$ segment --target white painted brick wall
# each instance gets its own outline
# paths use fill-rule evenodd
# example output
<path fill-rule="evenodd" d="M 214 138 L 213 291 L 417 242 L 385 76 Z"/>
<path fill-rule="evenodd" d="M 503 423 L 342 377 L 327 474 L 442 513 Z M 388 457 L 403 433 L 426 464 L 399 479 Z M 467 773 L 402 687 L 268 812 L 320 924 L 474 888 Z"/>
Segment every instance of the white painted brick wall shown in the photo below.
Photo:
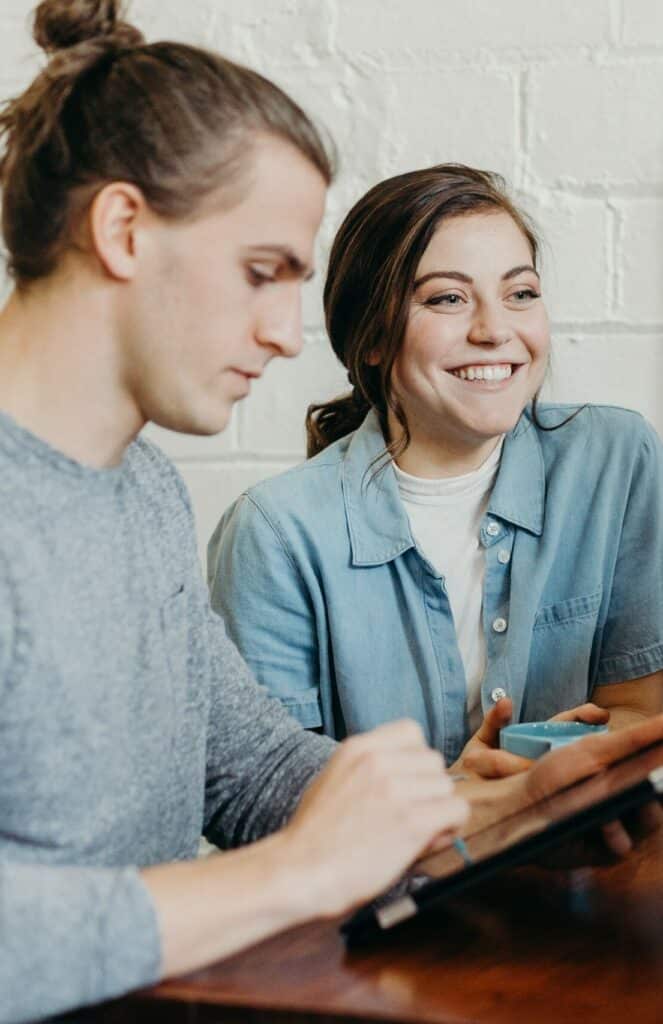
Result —
<path fill-rule="evenodd" d="M 554 354 L 546 392 L 556 400 L 612 402 L 639 409 L 663 431 L 663 175 L 663 2 L 656 0 L 379 0 L 132 0 L 130 14 L 151 39 L 169 37 L 214 47 L 276 79 L 332 131 L 340 150 L 343 168 L 330 196 L 317 262 L 323 269 L 331 237 L 350 204 L 379 178 L 432 161 L 458 159 L 502 172 L 543 229 L 545 289 L 554 329 Z M 177 461 L 192 491 L 202 551 L 221 511 L 249 484 L 294 464 L 304 453 L 303 417 L 307 405 L 342 390 L 345 378 L 323 335 L 320 277 L 309 287 L 305 302 L 307 344 L 299 359 L 275 364 L 234 416 L 230 430 L 218 438 L 179 437 L 152 428 L 151 432 Z M 0 7 L 0 86 L 6 95 L 26 83 L 37 64 L 26 27 L 32 0 L 2 0 Z"/>
<path fill-rule="evenodd" d="M 622 29 L 621 38 L 626 45 L 643 46 L 656 45 L 663 35 L 663 4 L 658 0 L 624 0 L 621 25 Z"/>
<path fill-rule="evenodd" d="M 619 217 L 621 261 L 619 278 L 617 282 L 616 312 L 621 321 L 654 324 L 663 322 L 663 198 L 658 200 L 642 198 L 622 201 L 614 205 Z"/>
<path fill-rule="evenodd" d="M 532 137 L 530 160 L 532 172 L 542 183 L 574 187 L 591 185 L 655 187 L 661 178 L 663 143 L 663 120 L 656 113 L 663 91 L 663 55 L 638 57 L 630 50 L 627 56 L 595 53 L 588 58 L 562 60 L 534 71 L 530 81 Z"/>

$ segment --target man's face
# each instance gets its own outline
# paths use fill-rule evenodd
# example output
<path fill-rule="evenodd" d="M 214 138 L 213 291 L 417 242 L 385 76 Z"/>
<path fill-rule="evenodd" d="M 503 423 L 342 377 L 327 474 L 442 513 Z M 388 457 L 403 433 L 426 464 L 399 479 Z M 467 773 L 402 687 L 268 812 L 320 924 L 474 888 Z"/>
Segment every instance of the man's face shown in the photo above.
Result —
<path fill-rule="evenodd" d="M 169 221 L 154 216 L 145 237 L 143 268 L 124 319 L 124 380 L 144 419 L 183 433 L 213 434 L 226 428 L 234 403 L 249 394 L 251 380 L 261 375 L 271 357 L 297 355 L 302 347 L 301 286 L 312 270 L 314 240 L 324 211 L 326 184 L 318 171 L 297 149 L 278 139 L 263 137 L 256 145 L 247 170 L 248 184 L 237 205 L 213 210 L 191 221 Z"/>

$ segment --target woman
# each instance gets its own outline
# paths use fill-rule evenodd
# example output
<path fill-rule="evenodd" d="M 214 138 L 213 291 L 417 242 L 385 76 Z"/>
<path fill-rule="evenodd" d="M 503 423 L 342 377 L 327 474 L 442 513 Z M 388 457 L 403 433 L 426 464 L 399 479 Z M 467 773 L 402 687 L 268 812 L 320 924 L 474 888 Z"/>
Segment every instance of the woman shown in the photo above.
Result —
<path fill-rule="evenodd" d="M 663 464 L 660 441 L 639 415 L 616 408 L 541 406 L 537 400 L 549 356 L 549 327 L 538 275 L 536 234 L 494 175 L 460 166 L 444 165 L 401 175 L 376 185 L 348 214 L 333 244 L 325 293 L 327 329 L 335 352 L 348 370 L 352 393 L 308 411 L 309 463 L 251 489 L 227 512 L 209 546 L 212 599 L 257 675 L 306 726 L 340 737 L 407 713 L 415 718 L 449 762 L 490 775 L 519 770 L 523 762 L 493 748 L 503 722 L 543 719 L 558 714 L 621 725 L 661 708 L 663 653 Z M 575 708 L 591 698 L 599 707 Z"/>
<path fill-rule="evenodd" d="M 6 146 L 1 166 L 4 238 L 15 288 L 0 318 L 0 1020 L 33 1021 L 208 963 L 293 924 L 346 911 L 390 884 L 429 843 L 448 843 L 468 811 L 413 723 L 398 723 L 335 752 L 330 740 L 304 732 L 254 681 L 213 613 L 200 575 L 189 498 L 169 460 L 137 435 L 146 421 L 204 434 L 223 429 L 232 408 L 272 357 L 294 355 L 301 346 L 299 308 L 331 170 L 323 145 L 304 113 L 269 81 L 212 53 L 171 42 L 149 44 L 120 18 L 113 0 L 48 0 L 37 8 L 34 35 L 52 58 L 27 91 L 5 106 L 0 123 Z M 195 861 L 201 831 L 217 846 L 247 848 Z M 418 789 L 384 785 L 395 774 Z"/>

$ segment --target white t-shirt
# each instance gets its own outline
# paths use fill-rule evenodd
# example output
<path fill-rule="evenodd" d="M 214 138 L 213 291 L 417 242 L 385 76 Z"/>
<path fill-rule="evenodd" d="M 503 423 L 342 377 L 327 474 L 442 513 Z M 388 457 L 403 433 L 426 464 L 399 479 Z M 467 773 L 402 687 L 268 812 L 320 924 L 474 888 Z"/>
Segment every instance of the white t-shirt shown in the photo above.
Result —
<path fill-rule="evenodd" d="M 471 730 L 475 731 L 482 722 L 480 694 L 486 664 L 485 641 L 482 624 L 482 601 L 485 564 L 485 554 L 480 542 L 480 530 L 498 470 L 502 447 L 501 440 L 488 459 L 475 471 L 458 477 L 435 479 L 417 477 L 406 473 L 393 463 L 401 498 L 408 514 L 414 539 L 423 555 L 444 578 L 453 615 L 458 644 L 465 670 L 467 685 L 467 704 Z"/>

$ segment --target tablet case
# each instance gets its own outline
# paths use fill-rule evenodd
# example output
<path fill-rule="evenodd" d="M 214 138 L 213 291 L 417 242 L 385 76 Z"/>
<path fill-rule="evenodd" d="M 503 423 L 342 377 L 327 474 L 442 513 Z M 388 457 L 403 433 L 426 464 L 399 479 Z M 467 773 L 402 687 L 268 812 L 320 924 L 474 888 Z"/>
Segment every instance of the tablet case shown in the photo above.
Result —
<path fill-rule="evenodd" d="M 571 837 L 577 837 L 593 827 L 612 821 L 654 799 L 663 802 L 663 743 L 658 743 L 613 765 L 601 772 L 486 828 L 466 838 L 465 846 L 473 862 L 466 866 L 460 853 L 452 847 L 430 857 L 418 865 L 416 872 L 406 877 L 396 889 L 358 911 L 340 927 L 348 947 L 367 944 L 411 918 L 440 908 L 447 899 L 507 868 L 518 866 L 533 860 Z"/>

